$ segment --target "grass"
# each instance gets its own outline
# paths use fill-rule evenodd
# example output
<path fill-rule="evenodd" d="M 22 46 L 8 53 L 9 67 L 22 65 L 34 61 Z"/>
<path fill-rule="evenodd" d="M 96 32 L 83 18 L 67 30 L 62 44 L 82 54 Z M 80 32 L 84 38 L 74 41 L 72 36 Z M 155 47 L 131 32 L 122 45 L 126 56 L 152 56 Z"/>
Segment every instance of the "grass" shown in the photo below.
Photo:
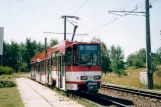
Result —
<path fill-rule="evenodd" d="M 110 83 L 115 84 L 128 86 L 132 87 L 135 86 L 133 87 L 138 87 L 147 88 L 145 86 L 141 84 L 139 80 L 140 80 L 139 74 L 141 70 L 142 71 L 145 69 L 138 69 L 130 68 L 126 71 L 128 72 L 128 76 L 122 76 L 120 77 L 113 73 L 109 73 L 105 75 L 104 73 L 103 76 L 103 81 L 102 79 L 103 83 Z"/>
<path fill-rule="evenodd" d="M 27 73 L 14 73 L 11 75 L 0 75 L 0 80 L 8 80 L 15 81 L 16 77 L 17 78 L 23 77 L 21 76 Z"/>
<path fill-rule="evenodd" d="M 157 89 L 161 89 L 161 68 L 158 69 L 158 70 L 154 72 L 153 76 L 154 88 Z"/>
<path fill-rule="evenodd" d="M 23 103 L 19 94 L 17 87 L 12 87 L 10 88 L 0 88 L 0 107 L 24 107 Z M 14 73 L 16 74 L 8 75 L 2 75 L 0 76 L 0 80 L 4 80 L 11 81 L 15 83 L 15 79 L 20 77 L 19 75 L 22 73 Z"/>
<path fill-rule="evenodd" d="M 140 83 L 140 72 L 147 70 L 144 68 L 134 69 L 136 68 L 131 67 L 126 70 L 128 72 L 128 76 L 122 76 L 120 77 L 113 73 L 103 74 L 103 78 L 102 79 L 103 83 L 110 83 L 114 84 L 127 86 L 131 87 L 146 88 L 147 88 L 147 86 Z M 154 88 L 157 89 L 161 89 L 161 68 L 159 69 L 156 71 L 155 71 L 153 76 L 154 82 Z"/>
<path fill-rule="evenodd" d="M 11 87 L 13 88 L 0 88 L 0 107 L 24 107 L 23 103 L 22 102 L 21 98 L 16 87 Z"/>

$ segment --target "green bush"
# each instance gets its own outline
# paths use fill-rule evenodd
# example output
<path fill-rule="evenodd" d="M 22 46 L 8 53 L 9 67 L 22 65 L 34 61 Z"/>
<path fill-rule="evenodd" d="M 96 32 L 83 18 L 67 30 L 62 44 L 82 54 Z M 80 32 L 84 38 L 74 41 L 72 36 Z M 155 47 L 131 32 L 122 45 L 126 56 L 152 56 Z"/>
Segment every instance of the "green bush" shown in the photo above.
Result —
<path fill-rule="evenodd" d="M 144 68 L 145 66 L 145 64 L 141 59 L 137 58 L 133 61 L 133 66 L 135 66 L 137 68 Z"/>
<path fill-rule="evenodd" d="M 14 69 L 10 67 L 5 66 L 7 67 L 1 66 L 0 67 L 0 75 L 6 74 L 9 75 L 13 73 L 14 73 Z"/>
<path fill-rule="evenodd" d="M 20 63 L 18 67 L 19 69 L 18 70 L 22 72 L 26 72 L 29 71 L 28 68 L 27 63 L 23 62 L 21 63 Z"/>
<path fill-rule="evenodd" d="M 0 83 L 0 88 L 13 87 L 15 87 L 17 85 L 11 81 L 1 80 Z"/>

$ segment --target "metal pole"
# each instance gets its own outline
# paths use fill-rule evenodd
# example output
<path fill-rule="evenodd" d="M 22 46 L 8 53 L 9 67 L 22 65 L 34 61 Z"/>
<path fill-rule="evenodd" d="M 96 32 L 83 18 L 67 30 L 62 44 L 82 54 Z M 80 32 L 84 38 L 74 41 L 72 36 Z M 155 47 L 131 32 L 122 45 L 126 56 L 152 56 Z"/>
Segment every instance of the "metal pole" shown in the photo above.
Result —
<path fill-rule="evenodd" d="M 78 26 L 74 26 L 74 32 L 73 30 L 72 40 L 71 40 L 73 43 L 74 39 L 75 33 Z"/>
<path fill-rule="evenodd" d="M 145 14 L 146 21 L 146 65 L 147 71 L 148 83 L 148 87 L 149 89 L 153 89 L 153 77 L 152 68 L 151 53 L 151 45 L 150 30 L 150 17 L 149 4 L 149 0 L 145 0 L 145 5 L 146 15 Z"/>
<path fill-rule="evenodd" d="M 64 40 L 66 40 L 66 16 L 64 16 Z"/>
<path fill-rule="evenodd" d="M 3 66 L 3 55 L 1 55 L 1 64 L 0 65 Z"/>

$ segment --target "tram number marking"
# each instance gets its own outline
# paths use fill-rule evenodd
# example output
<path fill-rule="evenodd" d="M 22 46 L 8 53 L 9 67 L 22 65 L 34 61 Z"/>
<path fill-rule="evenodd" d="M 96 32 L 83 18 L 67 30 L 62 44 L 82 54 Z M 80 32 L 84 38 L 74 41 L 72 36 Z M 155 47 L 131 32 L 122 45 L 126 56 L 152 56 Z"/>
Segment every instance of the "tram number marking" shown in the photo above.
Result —
<path fill-rule="evenodd" d="M 88 76 L 88 79 L 93 79 L 93 76 Z"/>

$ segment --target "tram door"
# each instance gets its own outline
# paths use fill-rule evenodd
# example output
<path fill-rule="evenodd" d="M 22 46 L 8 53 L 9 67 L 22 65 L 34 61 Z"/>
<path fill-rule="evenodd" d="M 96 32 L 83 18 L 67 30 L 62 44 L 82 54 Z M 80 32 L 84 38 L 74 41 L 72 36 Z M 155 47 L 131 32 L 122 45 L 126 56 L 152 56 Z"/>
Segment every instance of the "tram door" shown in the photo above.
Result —
<path fill-rule="evenodd" d="M 59 53 L 57 55 L 57 60 L 58 58 L 57 63 L 57 70 L 58 84 L 58 88 L 61 88 L 59 89 L 65 90 L 65 67 L 63 63 L 63 55 Z"/>
<path fill-rule="evenodd" d="M 47 83 L 50 84 L 51 82 L 51 59 L 49 59 L 51 58 L 47 59 Z"/>

